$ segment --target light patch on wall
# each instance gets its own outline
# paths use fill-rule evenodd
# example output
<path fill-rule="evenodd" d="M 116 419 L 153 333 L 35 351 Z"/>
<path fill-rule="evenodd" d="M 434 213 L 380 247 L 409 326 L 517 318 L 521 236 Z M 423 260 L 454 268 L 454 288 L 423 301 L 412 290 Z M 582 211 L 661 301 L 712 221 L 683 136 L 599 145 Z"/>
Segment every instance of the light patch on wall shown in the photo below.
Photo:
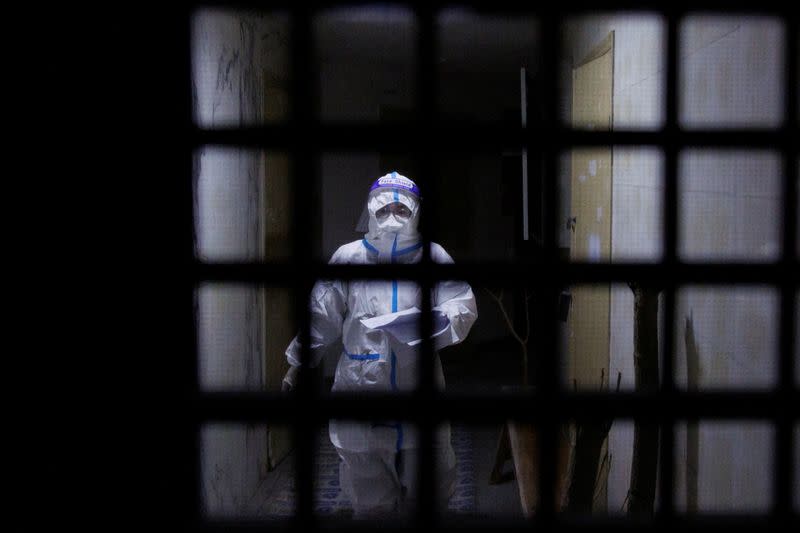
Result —
<path fill-rule="evenodd" d="M 592 176 L 596 176 L 598 167 L 598 163 L 597 160 L 590 160 L 589 165 L 589 174 Z"/>
<path fill-rule="evenodd" d="M 584 182 L 585 182 L 587 178 L 586 175 L 580 175 L 579 177 L 579 181 L 583 183 Z"/>
<path fill-rule="evenodd" d="M 601 241 L 599 235 L 595 234 L 590 234 L 588 240 L 588 257 L 590 261 L 595 262 L 599 261 L 601 256 Z"/>
<path fill-rule="evenodd" d="M 596 220 L 597 222 L 601 222 L 603 212 L 602 207 L 598 206 L 597 209 Z"/>

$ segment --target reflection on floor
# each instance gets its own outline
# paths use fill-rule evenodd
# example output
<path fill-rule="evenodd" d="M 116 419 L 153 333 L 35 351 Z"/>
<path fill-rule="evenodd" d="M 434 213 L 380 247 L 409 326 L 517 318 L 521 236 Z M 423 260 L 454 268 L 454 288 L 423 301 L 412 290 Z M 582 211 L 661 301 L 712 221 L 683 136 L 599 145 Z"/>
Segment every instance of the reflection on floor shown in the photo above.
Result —
<path fill-rule="evenodd" d="M 497 485 L 488 485 L 489 473 L 493 465 L 494 455 L 500 427 L 475 428 L 453 425 L 452 430 L 452 441 L 457 459 L 457 477 L 455 493 L 448 503 L 448 515 L 491 517 L 495 516 L 507 518 L 521 515 L 516 483 L 513 479 Z M 266 518 L 285 519 L 293 514 L 295 498 L 293 472 L 293 457 L 289 456 L 264 480 L 248 506 L 246 514 Z M 321 516 L 350 516 L 350 503 L 339 488 L 338 471 L 339 458 L 324 431 L 319 438 L 318 471 L 315 481 L 315 509 Z"/>

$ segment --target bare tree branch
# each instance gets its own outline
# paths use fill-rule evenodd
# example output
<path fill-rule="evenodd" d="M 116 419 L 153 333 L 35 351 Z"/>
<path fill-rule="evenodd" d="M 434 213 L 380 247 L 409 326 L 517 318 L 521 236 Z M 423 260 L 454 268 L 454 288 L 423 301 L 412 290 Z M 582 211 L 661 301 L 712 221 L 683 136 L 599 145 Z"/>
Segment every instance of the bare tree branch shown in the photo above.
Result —
<path fill-rule="evenodd" d="M 505 320 L 511 334 L 520 344 L 524 346 L 528 340 L 523 340 L 518 334 L 514 328 L 513 324 L 505 308 L 504 304 L 502 300 L 503 296 L 503 290 L 501 289 L 499 296 L 494 294 L 490 289 L 484 287 L 487 293 L 491 295 L 492 297 L 497 303 Z"/>

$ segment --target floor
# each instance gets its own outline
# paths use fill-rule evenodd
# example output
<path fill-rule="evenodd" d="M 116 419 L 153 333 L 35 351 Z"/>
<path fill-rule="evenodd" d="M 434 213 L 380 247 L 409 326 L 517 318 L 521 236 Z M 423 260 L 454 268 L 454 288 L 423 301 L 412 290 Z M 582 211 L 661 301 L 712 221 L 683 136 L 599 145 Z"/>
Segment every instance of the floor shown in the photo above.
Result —
<path fill-rule="evenodd" d="M 482 518 L 514 519 L 522 516 L 521 507 L 511 461 L 504 463 L 504 482 L 489 485 L 489 476 L 494 464 L 502 417 L 498 416 L 497 424 L 484 426 L 453 426 L 451 439 L 457 456 L 457 474 L 456 493 L 450 501 L 444 516 L 445 524 L 449 518 L 461 520 L 471 517 Z M 510 350 L 487 346 L 482 353 L 492 353 L 490 365 L 485 359 L 454 348 L 441 354 L 448 392 L 498 392 L 513 383 L 520 366 L 517 354 Z M 295 497 L 294 488 L 294 457 L 290 454 L 262 479 L 255 492 L 237 505 L 236 516 L 260 519 L 285 519 L 293 514 Z M 317 456 L 317 473 L 315 477 L 315 509 L 317 513 L 335 519 L 348 519 L 351 513 L 349 503 L 338 488 L 338 458 L 327 436 L 327 430 L 323 430 L 319 437 L 320 450 Z"/>
<path fill-rule="evenodd" d="M 508 518 L 521 517 L 521 511 L 516 484 L 512 474 L 513 468 L 510 461 L 505 464 L 505 481 L 491 486 L 488 481 L 493 464 L 500 427 L 453 427 L 453 438 L 462 478 L 445 516 L 457 516 L 464 519 L 470 516 Z M 248 505 L 250 514 L 263 518 L 285 518 L 291 516 L 294 502 L 293 479 L 293 456 L 289 455 L 263 481 Z M 349 506 L 338 488 L 338 480 L 333 468 L 325 468 L 326 461 L 339 461 L 327 442 L 321 442 L 322 448 L 317 462 L 323 464 L 323 471 L 315 481 L 318 487 L 315 493 L 317 501 L 315 507 L 320 515 L 347 518 L 349 514 Z"/>

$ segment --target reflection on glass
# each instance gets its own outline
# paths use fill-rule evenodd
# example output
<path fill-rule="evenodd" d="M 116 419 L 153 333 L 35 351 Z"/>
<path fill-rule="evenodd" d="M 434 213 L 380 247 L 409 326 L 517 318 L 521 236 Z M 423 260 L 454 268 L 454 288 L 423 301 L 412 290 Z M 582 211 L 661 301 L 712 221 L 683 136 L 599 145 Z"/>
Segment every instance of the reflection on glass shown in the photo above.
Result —
<path fill-rule="evenodd" d="M 570 74 L 565 86 L 571 88 L 565 94 L 565 104 L 562 108 L 562 119 L 574 127 L 590 129 L 635 129 L 657 129 L 664 123 L 664 93 L 665 23 L 660 15 L 616 13 L 618 14 L 593 15 L 569 18 L 564 27 L 564 50 L 568 63 L 561 68 Z"/>
<path fill-rule="evenodd" d="M 682 153 L 679 160 L 679 194 L 678 198 L 679 254 L 689 261 L 733 261 L 762 262 L 776 259 L 780 253 L 781 195 L 780 172 L 780 160 L 777 154 L 765 151 L 745 151 L 729 152 L 705 150 L 689 150 Z"/>
<path fill-rule="evenodd" d="M 293 462 L 289 456 L 291 448 L 289 428 L 283 425 L 268 423 L 253 425 L 216 423 L 203 426 L 201 433 L 201 459 L 200 482 L 203 514 L 210 519 L 288 519 L 294 514 L 296 501 L 294 495 Z"/>
<path fill-rule="evenodd" d="M 289 24 L 287 15 L 279 13 L 264 13 L 214 9 L 200 9 L 194 13 L 192 20 L 192 76 L 194 121 L 199 127 L 207 128 L 247 126 L 285 120 L 288 114 L 289 98 L 288 74 L 289 48 Z"/>
<path fill-rule="evenodd" d="M 674 497 L 677 510 L 688 514 L 703 513 L 765 513 L 769 511 L 773 496 L 774 430 L 768 422 L 740 422 L 702 421 L 698 423 L 684 423 L 676 426 L 675 437 L 675 456 Z"/>
<path fill-rule="evenodd" d="M 196 241 L 195 255 L 202 261 L 250 261 L 287 259 L 290 251 L 291 204 L 289 196 L 289 171 L 288 158 L 286 154 L 239 148 L 202 147 L 194 153 L 194 221 Z"/>
<path fill-rule="evenodd" d="M 314 19 L 315 51 L 318 71 L 320 75 L 319 96 L 320 115 L 323 120 L 336 121 L 387 121 L 394 122 L 407 120 L 414 108 L 416 67 L 415 53 L 417 26 L 412 12 L 404 8 L 388 6 L 368 6 L 355 8 L 342 8 L 327 10 Z"/>
<path fill-rule="evenodd" d="M 678 385 L 691 389 L 765 388 L 774 386 L 777 378 L 778 328 L 778 310 L 779 294 L 775 289 L 762 287 L 693 287 L 680 290 L 677 294 L 675 316 L 675 380 Z"/>
<path fill-rule="evenodd" d="M 288 366 L 284 353 L 286 345 L 294 331 L 290 289 L 218 283 L 204 283 L 196 290 L 196 315 L 199 382 L 202 390 L 207 391 L 264 390 L 276 392 L 281 389 L 281 383 Z"/>
<path fill-rule="evenodd" d="M 680 26 L 679 47 L 679 119 L 682 126 L 689 128 L 714 127 L 776 127 L 782 123 L 784 75 L 784 25 L 779 19 L 759 16 L 690 16 Z"/>

